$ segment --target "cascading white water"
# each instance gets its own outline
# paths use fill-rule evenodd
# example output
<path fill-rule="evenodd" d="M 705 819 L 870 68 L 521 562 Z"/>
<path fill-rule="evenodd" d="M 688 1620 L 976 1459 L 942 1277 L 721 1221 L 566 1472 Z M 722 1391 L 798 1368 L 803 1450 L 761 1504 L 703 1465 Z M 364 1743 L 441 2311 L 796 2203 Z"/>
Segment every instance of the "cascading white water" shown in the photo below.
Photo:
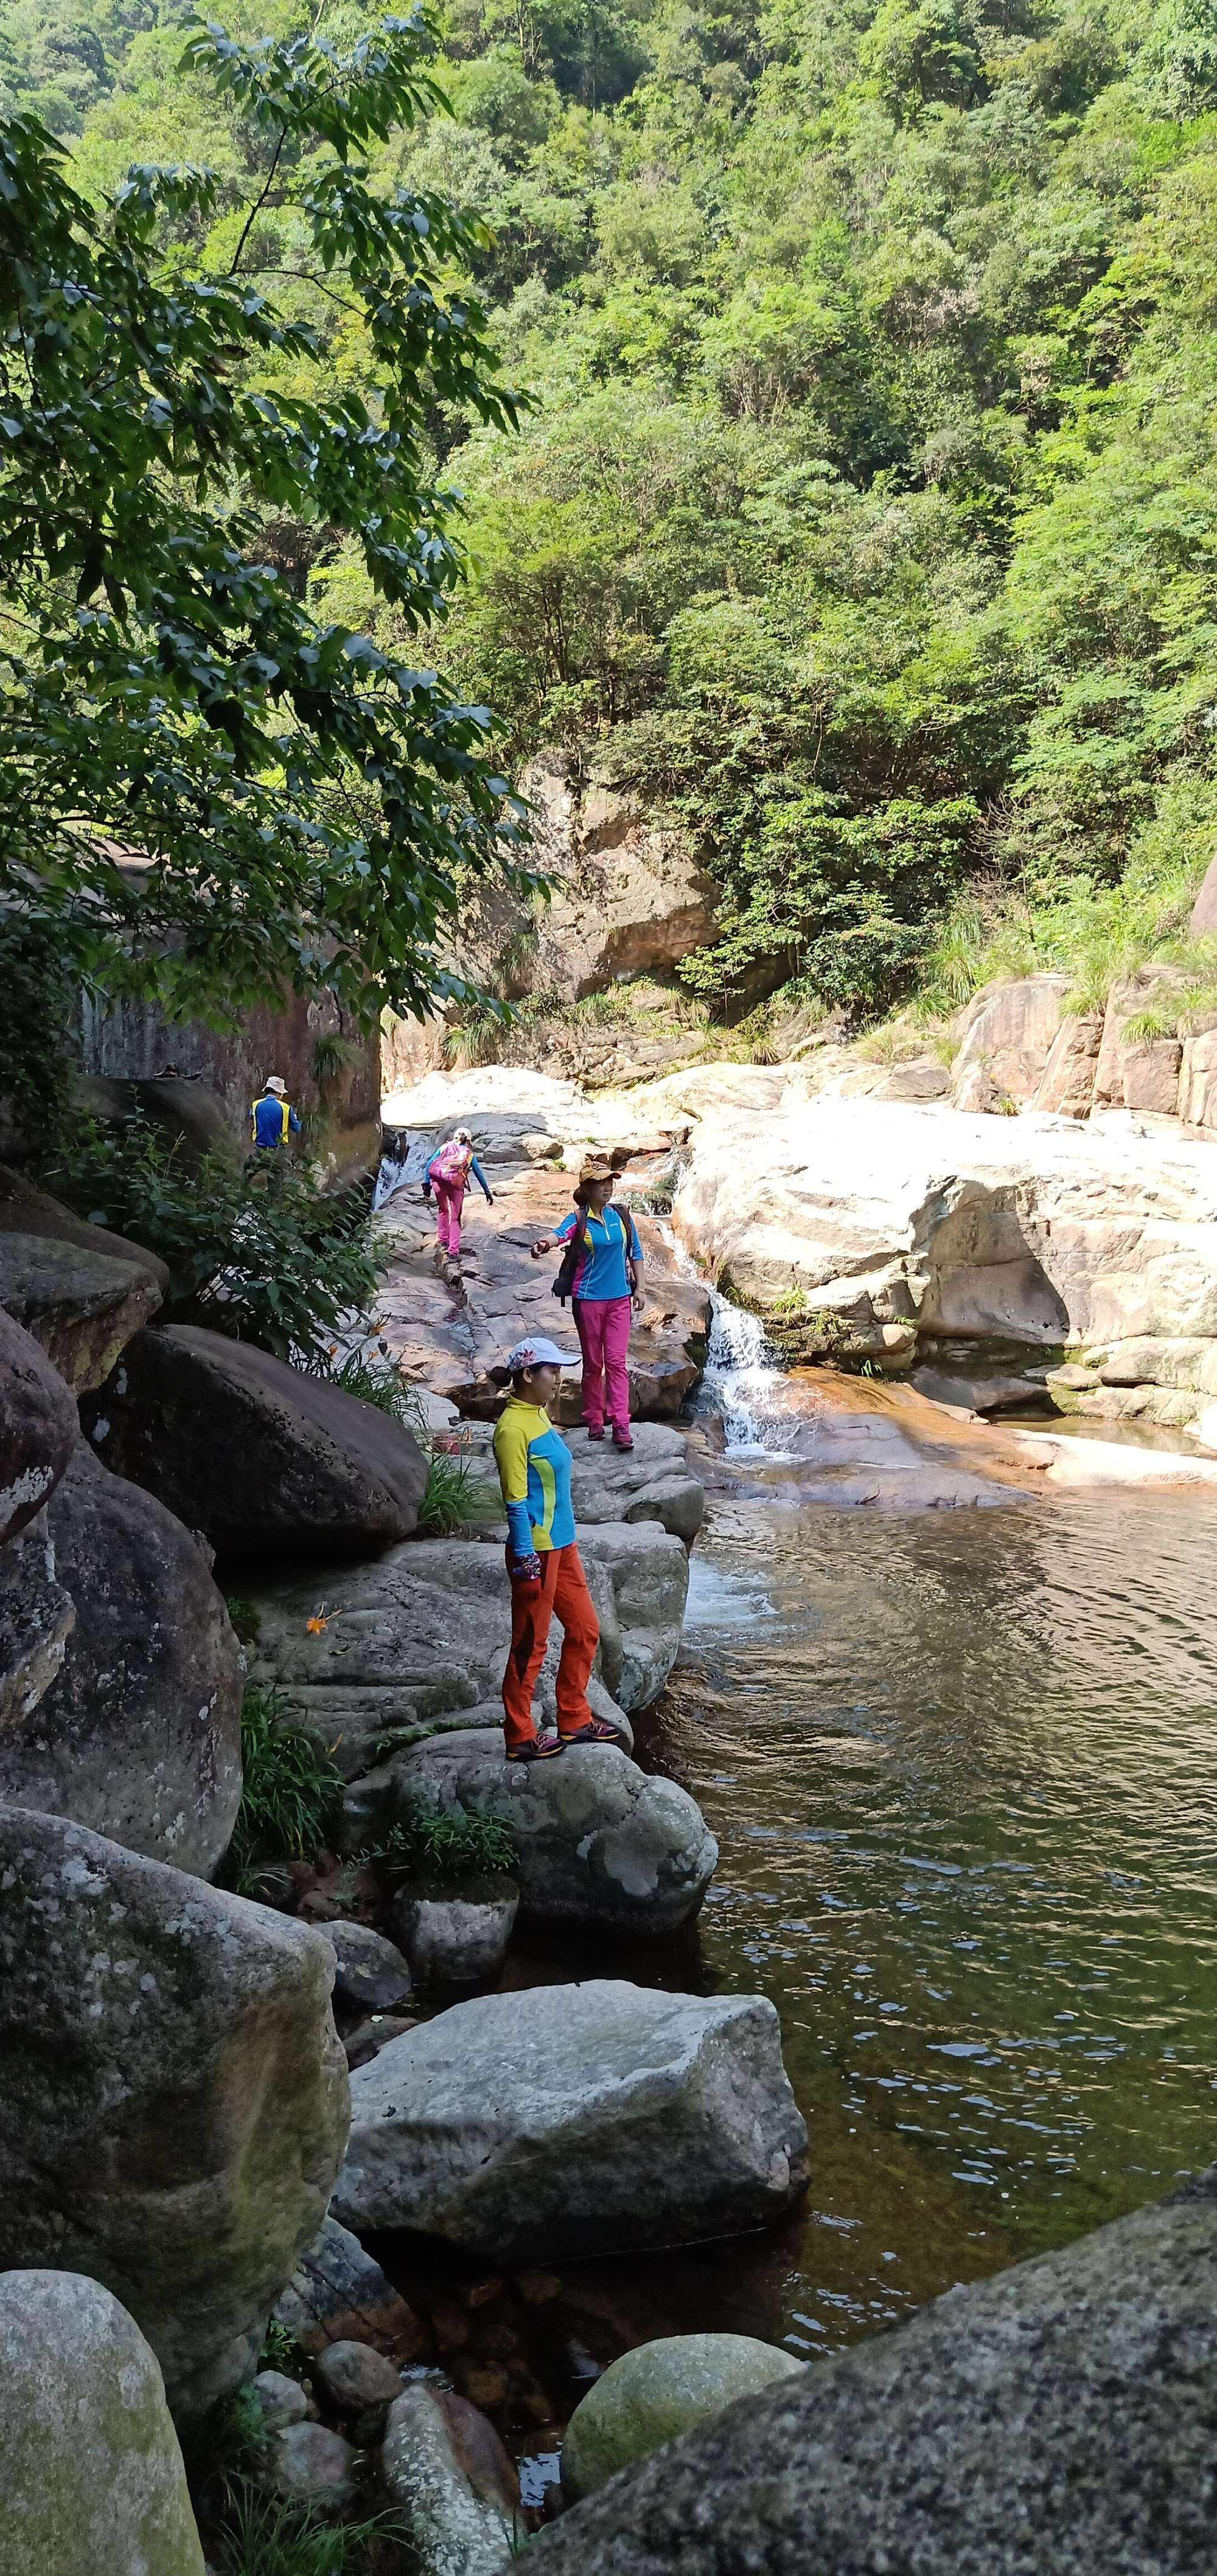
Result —
<path fill-rule="evenodd" d="M 788 1444 L 792 1425 L 782 1399 L 785 1372 L 776 1364 L 760 1318 L 739 1308 L 719 1292 L 711 1290 L 712 1320 L 700 1400 L 722 1416 L 727 1452 L 777 1451 Z"/>

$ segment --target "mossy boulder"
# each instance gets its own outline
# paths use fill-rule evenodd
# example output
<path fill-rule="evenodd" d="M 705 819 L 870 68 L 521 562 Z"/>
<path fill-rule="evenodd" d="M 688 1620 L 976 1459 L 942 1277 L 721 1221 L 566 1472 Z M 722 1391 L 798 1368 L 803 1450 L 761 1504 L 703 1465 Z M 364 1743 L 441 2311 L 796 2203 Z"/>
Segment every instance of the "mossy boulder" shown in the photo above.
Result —
<path fill-rule="evenodd" d="M 0 2500 L 0 2576 L 102 2576 L 204 2576 L 203 2555 L 188 2496 L 182 2458 L 155 2356 L 123 2305 L 97 2281 L 71 2272 L 25 2269 L 0 2276 L 0 2454 L 3 2458 L 3 2494 Z"/>
<path fill-rule="evenodd" d="M 716 2416 L 737 2399 L 754 2394 L 803 2367 L 792 2354 L 758 2339 L 731 2334 L 704 2333 L 661 2339 L 636 2348 L 613 2362 L 575 2409 L 563 2441 L 562 2488 L 572 2501 L 593 2494 L 615 2473 Z"/>

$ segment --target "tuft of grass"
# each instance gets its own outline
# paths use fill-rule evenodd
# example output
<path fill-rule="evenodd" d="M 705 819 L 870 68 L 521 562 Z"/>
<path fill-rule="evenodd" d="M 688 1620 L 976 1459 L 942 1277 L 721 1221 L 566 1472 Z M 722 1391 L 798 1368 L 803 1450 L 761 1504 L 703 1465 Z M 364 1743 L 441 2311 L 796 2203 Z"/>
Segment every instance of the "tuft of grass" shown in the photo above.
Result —
<path fill-rule="evenodd" d="M 267 1863 L 314 1858 L 332 1837 L 344 1783 L 338 1769 L 306 1730 L 291 1723 L 290 1704 L 277 1689 L 250 1684 L 245 1689 L 241 1720 L 243 1787 L 235 1828 L 223 1866 L 223 1882 L 238 1893 L 247 1892 Z"/>
<path fill-rule="evenodd" d="M 211 2546 L 216 2576 L 415 2576 L 417 2553 L 406 2525 L 395 2514 L 382 2513 L 356 2523 L 326 2524 L 306 2511 L 272 2498 L 247 2478 L 232 2484 L 222 2527 Z"/>
<path fill-rule="evenodd" d="M 374 1860 L 392 1877 L 423 1880 L 454 1888 L 476 1877 L 518 1874 L 518 1858 L 514 1837 L 507 1826 L 481 1808 L 438 1809 L 420 1806 L 392 1827 L 383 1842 L 367 1850 L 361 1857 Z"/>
<path fill-rule="evenodd" d="M 273 2370 L 290 2375 L 299 2371 L 304 2359 L 302 2348 L 295 2333 L 272 2317 L 267 2324 L 260 2353 L 258 2366 L 260 2370 Z"/>
<path fill-rule="evenodd" d="M 362 1351 L 350 1351 L 339 1360 L 334 1353 L 323 1357 L 313 1372 L 360 1400 L 373 1405 L 419 1436 L 423 1437 L 421 1413 L 415 1391 L 404 1382 L 393 1363 Z"/>
<path fill-rule="evenodd" d="M 429 1537 L 452 1535 L 486 1513 L 486 1480 L 475 1475 L 471 1459 L 458 1453 L 436 1448 L 432 1451 L 427 1482 L 419 1505 L 418 1526 L 421 1533 Z"/>

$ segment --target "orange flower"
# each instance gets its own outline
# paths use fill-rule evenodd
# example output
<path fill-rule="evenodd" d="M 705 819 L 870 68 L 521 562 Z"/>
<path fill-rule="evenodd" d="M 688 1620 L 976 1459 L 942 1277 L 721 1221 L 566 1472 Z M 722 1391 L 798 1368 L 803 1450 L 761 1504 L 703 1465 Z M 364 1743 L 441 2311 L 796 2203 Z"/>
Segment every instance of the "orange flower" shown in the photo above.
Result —
<path fill-rule="evenodd" d="M 321 1634 L 329 1625 L 327 1614 L 322 1610 L 306 1619 L 306 1633 L 313 1635 Z"/>

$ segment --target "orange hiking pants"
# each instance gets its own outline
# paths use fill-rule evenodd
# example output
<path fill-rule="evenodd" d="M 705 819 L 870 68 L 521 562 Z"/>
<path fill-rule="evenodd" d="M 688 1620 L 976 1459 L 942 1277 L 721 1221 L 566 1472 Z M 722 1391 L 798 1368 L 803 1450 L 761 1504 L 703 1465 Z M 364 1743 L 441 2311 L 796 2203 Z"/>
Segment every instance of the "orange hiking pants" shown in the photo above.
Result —
<path fill-rule="evenodd" d="M 503 1680 L 504 1728 L 507 1750 L 514 1753 L 538 1733 L 532 1707 L 533 1693 L 543 1662 L 554 1612 L 565 1633 L 556 1684 L 558 1733 L 569 1736 L 592 1721 L 592 1713 L 586 1693 L 599 1639 L 599 1626 L 576 1543 L 541 1554 L 541 1588 L 539 1597 L 528 1598 L 520 1585 L 512 1585 L 512 1644 Z"/>

